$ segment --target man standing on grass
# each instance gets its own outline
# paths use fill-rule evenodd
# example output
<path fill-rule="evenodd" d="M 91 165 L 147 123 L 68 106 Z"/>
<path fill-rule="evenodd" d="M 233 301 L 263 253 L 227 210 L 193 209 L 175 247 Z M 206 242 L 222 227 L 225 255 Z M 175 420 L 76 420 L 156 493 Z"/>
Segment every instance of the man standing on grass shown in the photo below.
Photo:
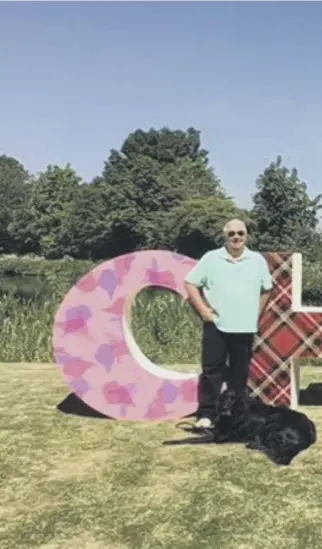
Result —
<path fill-rule="evenodd" d="M 258 321 L 267 304 L 272 286 L 271 277 L 266 260 L 261 254 L 246 247 L 247 231 L 244 221 L 233 219 L 224 226 L 225 245 L 218 249 L 207 252 L 185 278 L 185 284 L 190 301 L 203 320 L 202 357 L 202 370 L 199 378 L 197 419 L 196 428 L 212 428 L 216 422 L 217 405 L 223 380 L 223 376 L 228 357 L 229 363 L 229 386 L 239 394 L 244 393 L 246 389 L 254 337 L 258 330 Z"/>

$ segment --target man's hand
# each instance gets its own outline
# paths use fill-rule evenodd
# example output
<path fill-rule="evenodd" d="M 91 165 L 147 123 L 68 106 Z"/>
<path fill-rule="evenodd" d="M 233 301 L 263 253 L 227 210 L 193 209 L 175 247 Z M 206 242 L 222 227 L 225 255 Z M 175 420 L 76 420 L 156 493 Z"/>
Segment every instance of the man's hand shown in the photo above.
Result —
<path fill-rule="evenodd" d="M 214 312 L 210 307 L 206 307 L 200 311 L 200 314 L 203 321 L 208 322 L 213 322 L 213 318 Z"/>
<path fill-rule="evenodd" d="M 205 322 L 213 322 L 213 316 L 215 312 L 204 300 L 200 293 L 199 289 L 191 284 L 187 283 L 185 284 L 187 291 L 189 300 L 197 312 Z"/>
<path fill-rule="evenodd" d="M 266 310 L 270 297 L 270 291 L 266 291 L 268 292 L 262 292 L 260 299 L 260 305 L 259 318 L 261 318 L 261 317 Z"/>

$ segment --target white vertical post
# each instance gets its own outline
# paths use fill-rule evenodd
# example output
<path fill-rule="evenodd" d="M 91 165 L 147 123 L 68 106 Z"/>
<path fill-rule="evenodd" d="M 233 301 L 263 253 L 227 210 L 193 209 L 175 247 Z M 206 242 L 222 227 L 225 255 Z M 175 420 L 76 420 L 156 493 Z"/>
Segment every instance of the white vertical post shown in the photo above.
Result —
<path fill-rule="evenodd" d="M 303 277 L 302 258 L 302 254 L 298 253 L 293 253 L 292 258 L 292 312 L 299 313 L 322 313 L 322 306 L 302 306 L 302 287 Z M 292 360 L 291 363 L 291 370 L 290 374 L 291 380 L 291 408 L 297 409 L 299 403 L 300 381 L 300 366 Z"/>

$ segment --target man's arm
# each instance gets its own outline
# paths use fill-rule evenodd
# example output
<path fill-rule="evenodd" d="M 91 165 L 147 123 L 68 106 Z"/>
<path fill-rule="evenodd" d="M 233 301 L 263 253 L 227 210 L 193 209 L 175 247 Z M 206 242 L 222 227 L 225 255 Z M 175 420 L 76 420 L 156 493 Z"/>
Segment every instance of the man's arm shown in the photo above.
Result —
<path fill-rule="evenodd" d="M 205 301 L 200 293 L 199 288 L 190 283 L 185 282 L 185 286 L 187 291 L 189 301 L 203 320 L 211 322 L 213 319 L 213 315 L 214 311 L 210 307 Z"/>
<path fill-rule="evenodd" d="M 271 294 L 271 290 L 267 290 L 269 291 L 263 291 L 260 298 L 260 311 L 259 316 L 261 317 L 264 312 L 265 311 L 267 306 L 270 299 Z"/>
<path fill-rule="evenodd" d="M 200 316 L 206 321 L 212 321 L 214 312 L 211 308 L 205 301 L 200 293 L 200 289 L 206 285 L 207 281 L 207 269 L 209 258 L 209 253 L 206 253 L 199 261 L 196 265 L 188 274 L 185 278 L 185 287 L 187 291 L 189 301 L 195 309 Z"/>

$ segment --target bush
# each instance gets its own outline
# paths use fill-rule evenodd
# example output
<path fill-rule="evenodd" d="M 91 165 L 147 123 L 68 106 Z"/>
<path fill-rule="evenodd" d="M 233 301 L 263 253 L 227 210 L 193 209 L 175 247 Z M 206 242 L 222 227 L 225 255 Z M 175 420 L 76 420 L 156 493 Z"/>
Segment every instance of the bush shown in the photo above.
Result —
<path fill-rule="evenodd" d="M 29 256 L 2 255 L 0 259 L 0 275 L 11 276 L 33 276 L 40 277 L 48 275 L 48 273 L 60 273 L 63 271 L 73 279 L 78 278 L 93 268 L 97 263 L 86 260 L 70 260 L 67 256 L 65 259 L 57 260 L 47 260 L 44 258 L 37 256 Z"/>
<path fill-rule="evenodd" d="M 302 303 L 308 305 L 322 306 L 322 265 L 318 263 L 312 263 L 304 262 L 303 267 L 303 276 Z"/>
<path fill-rule="evenodd" d="M 40 302 L 36 300 L 20 300 L 11 294 L 2 296 L 0 306 L 0 361 L 5 362 L 52 362 L 52 328 L 54 316 L 58 303 L 51 300 Z"/>
<path fill-rule="evenodd" d="M 156 288 L 149 288 L 141 291 L 137 296 L 133 304 L 132 317 L 132 330 L 138 344 L 145 355 L 151 360 L 160 364 L 197 364 L 200 360 L 201 336 L 201 321 L 190 305 L 175 293 Z"/>
<path fill-rule="evenodd" d="M 132 328 L 137 342 L 144 354 L 154 362 L 165 364 L 179 363 L 186 364 L 199 362 L 201 325 L 200 321 L 189 305 L 183 303 L 179 296 L 166 292 L 149 290 L 143 291 L 136 297 L 132 312 Z M 54 317 L 62 298 L 57 294 L 50 300 L 31 300 L 19 299 L 11 294 L 3 296 L 0 305 L 0 362 L 52 362 L 52 330 Z"/>
<path fill-rule="evenodd" d="M 94 262 L 86 260 L 71 260 L 67 257 L 61 260 L 47 260 L 38 256 L 24 256 L 20 257 L 13 255 L 2 255 L 0 259 L 0 276 L 14 277 L 25 276 L 31 276 L 49 282 L 51 286 L 59 294 L 63 295 L 65 291 L 72 287 L 78 279 L 101 262 Z M 304 261 L 303 270 L 303 283 L 302 300 L 305 305 L 322 305 L 322 264 Z"/>
<path fill-rule="evenodd" d="M 63 297 L 79 278 L 96 265 L 91 261 L 50 261 L 7 257 L 0 261 L 0 275 L 33 276 L 46 281 L 48 285 L 47 295 L 40 295 L 31 299 L 18 298 L 13 291 L 2 295 L 0 306 L 0 361 L 7 362 L 49 362 L 53 360 L 51 347 L 52 341 L 52 329 L 54 317 Z M 132 320 L 132 328 L 137 342 L 145 355 L 153 361 L 160 364 L 197 364 L 200 360 L 201 322 L 190 306 L 175 294 L 161 289 L 150 288 L 142 291 L 136 298 L 133 305 Z M 322 272 L 317 264 L 304 264 L 303 275 L 304 284 L 303 295 L 303 302 L 308 305 L 322 305 Z"/>

